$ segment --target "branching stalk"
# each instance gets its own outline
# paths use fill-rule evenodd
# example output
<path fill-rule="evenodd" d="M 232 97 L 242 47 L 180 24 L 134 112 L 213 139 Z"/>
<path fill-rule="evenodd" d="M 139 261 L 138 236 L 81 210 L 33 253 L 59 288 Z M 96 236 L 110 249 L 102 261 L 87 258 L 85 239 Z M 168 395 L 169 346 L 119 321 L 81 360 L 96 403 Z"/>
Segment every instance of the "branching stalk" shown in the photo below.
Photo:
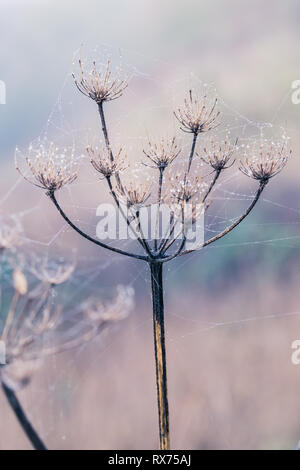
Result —
<path fill-rule="evenodd" d="M 160 443 L 160 450 L 166 450 L 170 449 L 169 422 L 168 396 L 167 389 L 167 374 L 166 357 L 165 340 L 164 317 L 163 279 L 162 270 L 163 272 L 163 263 L 150 263 L 152 292 L 153 312 L 154 344 L 155 355 L 156 373 L 157 396 L 158 404 L 159 423 Z"/>
<path fill-rule="evenodd" d="M 159 168 L 159 173 L 158 192 L 157 211 L 156 217 L 155 228 L 155 234 L 154 247 L 155 251 L 157 251 L 158 245 L 158 236 L 159 216 L 161 203 L 162 191 L 163 179 L 164 167 L 160 167 L 162 168 Z"/>
<path fill-rule="evenodd" d="M 189 196 L 183 187 L 183 194 L 177 201 L 183 200 L 182 213 L 182 229 L 177 233 L 177 215 L 172 214 L 169 227 L 163 236 L 158 238 L 158 233 L 164 170 L 180 153 L 174 140 L 168 145 L 151 145 L 148 153 L 143 151 L 159 170 L 154 243 L 145 238 L 142 230 L 139 209 L 135 216 L 138 232 L 131 225 L 131 219 L 122 210 L 117 192 L 115 192 L 110 177 L 114 175 L 121 194 L 126 195 L 119 174 L 121 168 L 117 164 L 105 165 L 100 172 L 106 177 L 111 194 L 125 219 L 145 252 L 141 255 L 133 253 L 108 245 L 84 232 L 71 221 L 59 204 L 55 196 L 56 191 L 73 182 L 78 175 L 74 168 L 73 154 L 70 164 L 61 166 L 57 162 L 58 150 L 52 145 L 48 150 L 43 147 L 33 154 L 30 147 L 27 162 L 33 177 L 33 184 L 45 190 L 64 220 L 82 237 L 101 247 L 116 253 L 147 262 L 150 268 L 152 291 L 155 358 L 160 440 L 160 450 L 170 450 L 168 398 L 167 393 L 167 374 L 164 325 L 163 272 L 163 264 L 179 256 L 193 252 L 214 242 L 227 235 L 245 219 L 255 206 L 268 181 L 280 172 L 284 167 L 290 154 L 284 145 L 264 142 L 252 151 L 246 151 L 245 157 L 239 166 L 241 172 L 259 182 L 259 186 L 251 203 L 241 216 L 221 232 L 193 249 L 185 249 L 186 241 L 184 206 L 191 199 L 193 190 Z M 195 191 L 198 185 L 197 181 L 190 180 L 190 173 L 195 153 L 198 135 L 211 130 L 218 126 L 217 120 L 220 112 L 216 110 L 217 98 L 212 101 L 205 95 L 201 100 L 195 98 L 190 89 L 188 98 L 184 102 L 184 106 L 174 112 L 182 131 L 193 135 L 190 151 L 184 163 L 185 171 L 178 181 L 184 180 L 184 185 L 195 185 Z M 115 161 L 108 132 L 104 110 L 104 103 L 120 97 L 128 84 L 112 77 L 108 63 L 104 72 L 98 72 L 95 63 L 91 73 L 86 74 L 79 60 L 80 72 L 79 80 L 73 75 L 77 88 L 86 96 L 92 99 L 97 103 L 106 148 L 111 164 Z M 212 142 L 208 149 L 204 149 L 205 155 L 202 159 L 214 169 L 214 176 L 201 201 L 206 209 L 207 200 L 223 170 L 232 166 L 230 160 L 237 142 L 233 146 L 226 141 L 220 145 Z M 36 448 L 45 448 L 26 418 L 14 393 L 3 385 L 4 391 L 24 429 Z M 134 194 L 132 206 L 142 206 L 150 195 L 143 191 L 141 196 Z M 167 252 L 178 240 L 178 248 L 169 256 Z M 258 159 L 253 159 L 253 155 L 259 155 Z M 192 212 L 190 222 L 194 224 Z M 24 178 L 30 181 L 25 174 Z M 181 235 L 183 241 L 179 241 Z"/>
<path fill-rule="evenodd" d="M 202 200 L 202 203 L 205 203 L 206 200 L 209 195 L 214 187 L 220 175 L 222 170 L 221 169 L 217 169 L 219 170 L 216 170 L 214 177 L 205 194 Z"/>
<path fill-rule="evenodd" d="M 35 450 L 47 450 L 45 445 L 32 425 L 25 413 L 25 412 L 14 391 L 8 387 L 2 382 L 2 388 L 5 395 L 18 421 L 30 442 Z"/>
<path fill-rule="evenodd" d="M 193 138 L 192 145 L 189 157 L 188 168 L 187 174 L 188 172 L 189 174 L 191 167 L 195 151 L 196 144 L 198 135 L 197 133 L 194 133 Z"/>
<path fill-rule="evenodd" d="M 50 198 L 65 221 L 78 233 L 83 237 L 95 244 L 102 247 L 114 252 L 130 257 L 141 260 L 148 261 L 148 257 L 129 252 L 107 245 L 96 239 L 95 239 L 84 232 L 71 221 L 60 206 L 57 200 L 53 191 L 51 193 L 51 190 L 48 194 Z"/>
<path fill-rule="evenodd" d="M 190 250 L 186 250 L 182 252 L 181 251 L 181 256 L 195 251 L 212 243 L 225 236 L 241 223 L 249 214 L 252 210 L 258 201 L 262 192 L 264 189 L 267 183 L 267 181 L 261 181 L 258 189 L 254 198 L 251 203 L 246 210 L 236 221 L 221 232 L 217 235 L 209 239 L 201 245 L 196 248 Z"/>
<path fill-rule="evenodd" d="M 106 177 L 109 189 L 117 207 L 126 223 L 129 229 L 133 234 L 142 247 L 147 253 L 150 258 L 152 258 L 152 254 L 150 250 L 147 242 L 143 237 L 141 238 L 136 232 L 133 228 L 131 223 L 127 216 L 124 212 L 121 206 L 120 202 L 116 193 L 113 188 L 110 177 Z M 138 222 L 140 228 L 140 223 L 138 220 Z"/>
<path fill-rule="evenodd" d="M 108 153 L 109 151 L 111 161 L 113 162 L 114 160 L 113 152 L 112 151 L 107 128 L 104 112 L 103 106 L 103 102 L 98 103 L 98 108 L 101 122 L 102 130 L 104 137 Z M 119 174 L 115 173 L 116 180 L 118 185 L 121 190 L 122 186 Z"/>

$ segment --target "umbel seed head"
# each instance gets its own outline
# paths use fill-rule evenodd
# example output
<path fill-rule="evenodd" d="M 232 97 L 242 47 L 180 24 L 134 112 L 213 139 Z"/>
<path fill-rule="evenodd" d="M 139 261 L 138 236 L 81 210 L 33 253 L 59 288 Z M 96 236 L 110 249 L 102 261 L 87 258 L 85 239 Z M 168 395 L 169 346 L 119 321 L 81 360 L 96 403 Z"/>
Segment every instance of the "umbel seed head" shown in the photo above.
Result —
<path fill-rule="evenodd" d="M 91 70 L 86 72 L 82 61 L 80 58 L 78 62 L 79 66 L 79 75 L 78 79 L 73 71 L 72 75 L 76 86 L 81 93 L 95 101 L 98 104 L 107 101 L 112 101 L 122 96 L 124 90 L 128 85 L 127 81 L 117 76 L 113 78 L 110 66 L 110 61 L 107 61 L 105 66 L 101 65 L 98 68 L 95 61 L 93 61 Z"/>
<path fill-rule="evenodd" d="M 203 147 L 203 153 L 196 155 L 200 156 L 201 160 L 212 167 L 216 171 L 220 171 L 227 168 L 231 167 L 234 163 L 235 160 L 232 158 L 237 146 L 237 138 L 233 145 L 228 138 L 220 143 L 212 139 Z"/>
<path fill-rule="evenodd" d="M 71 261 L 68 261 L 62 258 L 56 259 L 50 258 L 50 260 L 48 256 L 44 257 L 33 257 L 30 264 L 30 268 L 35 277 L 45 284 L 50 284 L 48 285 L 55 286 L 61 284 L 65 282 L 70 278 L 74 271 L 75 267 L 75 260 Z"/>
<path fill-rule="evenodd" d="M 105 178 L 110 178 L 112 175 L 117 174 L 127 168 L 126 163 L 126 156 L 122 156 L 123 149 L 121 147 L 119 150 L 113 157 L 109 148 L 103 148 L 93 147 L 89 145 L 87 148 L 87 152 L 89 156 L 91 163 L 95 170 L 101 174 Z"/>
<path fill-rule="evenodd" d="M 192 133 L 195 135 L 209 131 L 218 126 L 217 119 L 221 113 L 216 110 L 217 98 L 212 98 L 206 95 L 199 99 L 194 95 L 191 89 L 188 96 L 184 101 L 184 106 L 173 113 L 181 125 L 180 129 L 187 133 Z"/>
<path fill-rule="evenodd" d="M 175 136 L 170 140 L 162 138 L 158 143 L 152 142 L 149 140 L 148 144 L 148 148 L 146 151 L 144 148 L 143 152 L 149 160 L 153 163 L 154 167 L 160 169 L 164 169 L 173 162 L 180 153 L 181 149 L 176 142 Z"/>
<path fill-rule="evenodd" d="M 180 202 L 189 203 L 192 199 L 194 200 L 201 199 L 201 195 L 204 193 L 207 188 L 207 184 L 203 181 L 201 177 L 197 176 L 186 176 L 178 173 L 170 177 L 169 197 L 172 203 L 182 203 Z"/>
<path fill-rule="evenodd" d="M 281 171 L 285 166 L 292 151 L 288 149 L 286 141 L 277 142 L 265 140 L 260 142 L 255 143 L 251 146 L 246 146 L 243 157 L 241 158 L 239 166 L 240 171 L 247 176 L 263 182 L 267 182 Z"/>
<path fill-rule="evenodd" d="M 151 194 L 149 189 L 146 184 L 142 183 L 133 182 L 123 185 L 123 188 L 119 192 L 122 199 L 124 199 L 126 203 L 129 208 L 134 206 L 137 208 L 143 206 L 149 198 Z"/>
<path fill-rule="evenodd" d="M 73 182 L 77 179 L 77 163 L 73 151 L 69 151 L 68 149 L 60 149 L 54 145 L 54 142 L 47 145 L 41 144 L 36 148 L 30 146 L 27 153 L 26 160 L 28 166 L 34 179 L 27 178 L 21 171 L 16 161 L 16 168 L 23 177 L 28 181 L 38 187 L 47 190 L 50 194 L 64 186 Z"/>

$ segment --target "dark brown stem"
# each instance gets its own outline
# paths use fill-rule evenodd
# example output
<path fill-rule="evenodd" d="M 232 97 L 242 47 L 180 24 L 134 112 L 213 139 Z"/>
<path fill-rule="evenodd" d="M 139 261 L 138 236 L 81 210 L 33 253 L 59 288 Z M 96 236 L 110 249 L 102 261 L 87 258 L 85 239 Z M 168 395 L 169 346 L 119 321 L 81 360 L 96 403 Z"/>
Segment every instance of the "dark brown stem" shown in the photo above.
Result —
<path fill-rule="evenodd" d="M 102 130 L 104 137 L 107 150 L 109 153 L 111 161 L 113 162 L 114 160 L 113 152 L 112 151 L 108 134 L 107 126 L 105 118 L 103 106 L 103 102 L 99 102 L 101 103 L 98 103 L 98 108 L 101 121 Z M 120 178 L 118 173 L 115 173 L 116 180 L 118 185 L 121 190 L 122 186 Z"/>
<path fill-rule="evenodd" d="M 170 449 L 169 424 L 168 396 L 167 391 L 167 371 L 166 358 L 165 341 L 164 318 L 163 278 L 163 263 L 150 263 L 152 292 L 153 310 L 154 343 L 155 356 L 156 372 L 157 397 L 158 403 L 159 424 L 160 442 L 160 450 L 166 450 Z"/>
<path fill-rule="evenodd" d="M 110 153 L 111 162 L 112 161 L 114 161 L 114 159 L 110 145 L 107 128 L 105 117 L 104 115 L 103 102 L 101 102 L 98 104 L 98 108 L 101 121 L 103 136 L 104 134 L 105 143 L 107 148 Z"/>
<path fill-rule="evenodd" d="M 217 181 L 220 175 L 222 170 L 218 169 L 217 171 L 216 169 L 215 175 L 209 187 L 202 200 L 203 205 L 211 192 Z M 173 240 L 169 240 L 167 239 L 162 241 L 161 246 L 160 244 L 159 254 L 163 254 L 172 246 L 176 239 L 176 236 Z M 174 223 L 169 234 L 169 239 L 173 234 L 175 226 L 175 225 Z"/>
<path fill-rule="evenodd" d="M 141 235 L 140 239 L 143 244 L 143 246 L 147 253 L 149 257 L 149 258 L 154 259 L 154 254 L 152 253 L 148 243 L 146 240 L 146 237 L 143 232 L 140 215 L 140 211 L 138 210 L 136 211 L 136 215 L 137 225 L 138 231 Z"/>
<path fill-rule="evenodd" d="M 151 252 L 150 251 L 148 244 L 145 239 L 139 237 L 133 228 L 130 221 L 124 212 L 122 208 L 116 193 L 113 188 L 110 177 L 106 177 L 109 189 L 115 202 L 115 203 L 119 210 L 123 218 L 126 222 L 128 227 L 131 231 L 137 238 L 137 240 L 150 257 L 151 258 L 153 257 Z M 141 228 L 140 223 L 138 220 L 139 228 Z"/>
<path fill-rule="evenodd" d="M 3 383 L 2 384 L 2 388 L 5 395 L 19 423 L 32 445 L 35 450 L 48 450 L 44 444 L 27 417 L 14 391 L 12 390 Z"/>
<path fill-rule="evenodd" d="M 162 189 L 163 179 L 164 168 L 160 168 L 159 171 L 159 179 L 158 196 L 158 204 L 162 203 L 161 202 Z"/>
<path fill-rule="evenodd" d="M 192 163 L 193 157 L 195 152 L 195 148 L 197 140 L 198 134 L 194 132 L 192 145 L 189 158 L 188 168 L 188 172 L 189 174 Z"/>
<path fill-rule="evenodd" d="M 84 232 L 71 221 L 60 206 L 57 200 L 56 199 L 54 192 L 48 192 L 48 194 L 50 198 L 61 215 L 68 224 L 78 233 L 83 237 L 88 240 L 97 245 L 114 252 L 120 254 L 131 257 L 137 259 L 148 261 L 148 257 L 125 251 L 122 250 L 105 244 L 100 241 L 93 238 Z"/>
<path fill-rule="evenodd" d="M 207 191 L 202 200 L 202 201 L 204 204 L 207 198 L 211 192 L 217 181 L 221 173 L 221 169 L 216 169 L 214 177 Z"/>
<path fill-rule="evenodd" d="M 160 255 L 164 253 L 166 247 L 174 233 L 174 232 L 176 225 L 176 220 L 172 214 L 170 222 L 170 227 L 171 227 L 167 234 L 166 238 L 162 239 L 158 252 L 159 254 Z"/>
<path fill-rule="evenodd" d="M 183 237 L 182 241 L 178 248 L 176 252 L 164 258 L 167 262 L 177 257 L 182 251 L 184 247 L 186 240 L 186 238 L 184 226 L 185 222 L 184 217 L 184 205 L 182 205 L 181 222 L 182 227 L 181 231 L 170 240 L 169 241 L 163 252 L 160 252 L 160 256 L 162 253 L 163 257 L 165 254 L 181 234 Z"/>
<path fill-rule="evenodd" d="M 160 167 L 162 168 L 159 168 L 159 173 L 158 192 L 158 204 L 156 221 L 155 234 L 154 247 L 155 251 L 157 251 L 158 245 L 158 241 L 157 239 L 158 235 L 159 215 L 161 202 L 162 190 L 163 179 L 164 167 Z"/>

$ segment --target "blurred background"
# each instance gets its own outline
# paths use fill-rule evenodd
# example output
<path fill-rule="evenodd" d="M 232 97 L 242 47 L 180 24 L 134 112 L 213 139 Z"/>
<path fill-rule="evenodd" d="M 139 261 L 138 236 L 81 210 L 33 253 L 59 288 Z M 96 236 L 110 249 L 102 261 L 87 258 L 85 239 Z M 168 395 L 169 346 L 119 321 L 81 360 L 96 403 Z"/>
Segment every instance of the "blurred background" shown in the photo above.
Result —
<path fill-rule="evenodd" d="M 150 284 L 147 266 L 96 249 L 65 228 L 60 218 L 41 191 L 22 181 L 13 167 L 15 147 L 23 149 L 41 134 L 68 145 L 75 143 L 81 153 L 88 139 L 99 132 L 97 110 L 93 103 L 79 94 L 70 79 L 73 57 L 82 44 L 86 55 L 121 60 L 131 80 L 125 97 L 112 103 L 108 110 L 112 139 L 127 144 L 133 159 L 138 160 L 140 148 L 147 134 L 160 135 L 177 129 L 171 114 L 190 84 L 213 83 L 221 97 L 224 119 L 234 135 L 257 137 L 262 131 L 279 138 L 285 131 L 291 138 L 293 155 L 287 168 L 269 185 L 254 211 L 239 228 L 210 248 L 166 266 L 166 306 L 168 370 L 172 447 L 180 449 L 294 449 L 300 439 L 300 367 L 291 363 L 291 343 L 300 337 L 300 251 L 299 126 L 300 106 L 292 103 L 292 81 L 300 79 L 299 34 L 300 6 L 297 0 L 276 1 L 197 0 L 127 0 L 73 2 L 66 0 L 2 0 L 0 10 L 2 45 L 0 52 L 0 79 L 6 83 L 6 105 L 0 105 L 1 183 L 0 192 L 1 216 L 16 215 L 21 217 L 29 247 L 49 253 L 77 251 L 80 286 L 74 281 L 65 286 L 64 295 L 70 309 L 77 299 L 96 291 L 101 297 L 120 283 L 132 285 L 136 293 L 136 307 L 134 313 L 105 338 L 73 354 L 63 354 L 45 362 L 28 387 L 19 393 L 25 407 L 50 449 L 131 449 L 156 448 L 158 444 L 156 398 L 154 378 Z M 102 190 L 94 173 L 85 164 L 79 179 L 73 188 L 63 190 L 59 196 L 68 212 L 93 234 L 96 222 L 95 209 L 102 199 Z M 253 194 L 255 184 L 236 172 L 233 179 L 223 182 L 223 199 L 220 210 L 224 221 L 236 217 L 245 205 L 245 196 Z M 25 449 L 29 446 L 4 398 L 0 395 L 0 449 Z"/>

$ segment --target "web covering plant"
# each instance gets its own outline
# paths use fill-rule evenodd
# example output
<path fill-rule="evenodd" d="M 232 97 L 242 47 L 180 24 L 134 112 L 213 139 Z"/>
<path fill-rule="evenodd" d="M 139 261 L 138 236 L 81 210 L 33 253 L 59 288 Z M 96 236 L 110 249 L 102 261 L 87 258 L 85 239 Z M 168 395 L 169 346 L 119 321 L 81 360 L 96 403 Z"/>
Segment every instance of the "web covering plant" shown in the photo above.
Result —
<path fill-rule="evenodd" d="M 195 91 L 190 90 L 183 104 L 174 113 L 182 132 L 191 134 L 191 145 L 189 153 L 185 157 L 175 137 L 169 139 L 164 137 L 156 142 L 150 140 L 147 148 L 143 151 L 147 161 L 144 165 L 157 171 L 156 186 L 149 187 L 146 178 L 139 184 L 133 179 L 128 183 L 124 181 L 122 174 L 128 165 L 122 149 L 115 153 L 112 147 L 105 115 L 105 106 L 111 101 L 121 97 L 128 83 L 118 76 L 113 76 L 109 62 L 103 67 L 98 67 L 94 61 L 91 70 L 87 72 L 80 58 L 78 75 L 73 74 L 75 84 L 80 92 L 95 102 L 98 108 L 105 148 L 87 146 L 87 153 L 94 168 L 106 183 L 113 200 L 123 216 L 130 231 L 134 233 L 143 253 L 130 252 L 107 244 L 89 235 L 76 225 L 67 215 L 56 198 L 56 192 L 64 186 L 74 181 L 78 176 L 78 170 L 74 164 L 74 155 L 70 154 L 64 161 L 63 169 L 58 157 L 62 153 L 58 148 L 53 156 L 53 144 L 47 152 L 41 152 L 37 162 L 27 159 L 35 184 L 42 187 L 66 222 L 80 235 L 91 242 L 110 251 L 146 262 L 149 266 L 151 279 L 157 395 L 158 403 L 160 446 L 162 450 L 170 449 L 169 413 L 167 387 L 167 369 L 165 339 L 164 308 L 163 266 L 167 262 L 207 246 L 228 234 L 246 218 L 256 204 L 269 181 L 282 170 L 286 163 L 290 152 L 285 141 L 273 142 L 264 140 L 255 148 L 248 146 L 238 147 L 238 141 L 227 139 L 222 142 L 211 139 L 203 148 L 195 151 L 200 135 L 208 133 L 221 124 L 217 98 L 208 94 L 199 97 Z M 258 187 L 250 204 L 240 216 L 218 234 L 192 247 L 187 247 L 187 233 L 189 228 L 196 226 L 197 222 L 210 205 L 213 191 L 222 173 L 232 167 L 236 162 L 237 156 L 240 171 L 258 182 Z M 144 233 L 141 218 L 141 211 L 151 201 L 157 207 L 155 237 Z M 166 232 L 160 234 L 158 229 L 160 208 L 165 203 L 171 210 L 172 215 Z M 193 163 L 196 158 L 201 160 L 210 171 L 205 177 L 193 173 Z M 172 171 L 173 163 L 181 159 L 183 168 L 180 172 Z"/>

